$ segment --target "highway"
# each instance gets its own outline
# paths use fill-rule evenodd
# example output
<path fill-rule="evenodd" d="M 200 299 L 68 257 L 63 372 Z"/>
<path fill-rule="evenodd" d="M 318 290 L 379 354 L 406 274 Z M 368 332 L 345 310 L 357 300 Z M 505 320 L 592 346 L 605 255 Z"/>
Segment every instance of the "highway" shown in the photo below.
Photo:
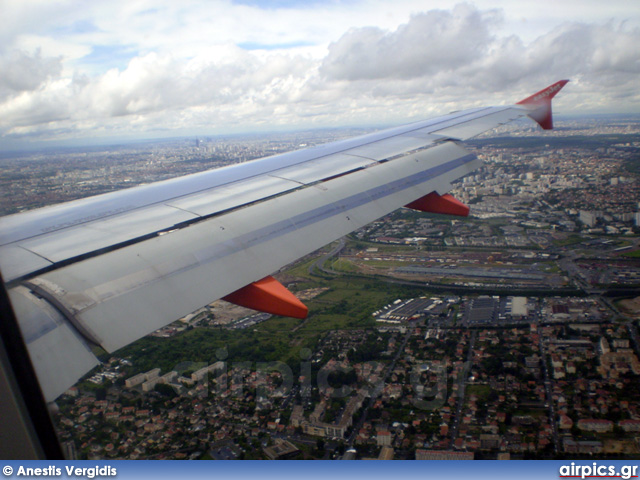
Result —
<path fill-rule="evenodd" d="M 325 273 L 331 274 L 335 274 L 339 273 L 329 269 L 325 269 L 324 266 L 327 260 L 339 254 L 344 248 L 346 244 L 346 240 L 343 236 L 339 241 L 338 245 L 332 249 L 329 253 L 323 256 L 309 266 L 308 269 L 309 274 L 313 274 L 314 270 L 317 269 Z"/>
<path fill-rule="evenodd" d="M 547 358 L 544 347 L 543 338 L 540 334 L 538 345 L 541 358 L 544 380 L 546 399 L 548 407 L 550 425 L 552 426 L 552 433 L 554 448 L 554 452 L 557 454 L 560 450 L 560 441 L 557 422 L 557 417 L 552 395 L 553 387 L 552 379 L 548 370 Z"/>

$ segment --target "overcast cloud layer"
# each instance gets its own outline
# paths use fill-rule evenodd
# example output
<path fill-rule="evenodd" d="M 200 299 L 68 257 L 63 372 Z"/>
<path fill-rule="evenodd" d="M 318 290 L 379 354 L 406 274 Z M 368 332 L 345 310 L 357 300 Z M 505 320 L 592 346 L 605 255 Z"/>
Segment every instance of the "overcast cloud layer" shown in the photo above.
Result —
<path fill-rule="evenodd" d="M 640 7 L 629 1 L 566 1 L 561 4 L 524 1 L 504 4 L 392 1 L 312 2 L 282 1 L 271 4 L 254 1 L 100 1 L 0 0 L 4 28 L 0 33 L 0 143 L 15 145 L 36 140 L 219 133 L 299 127 L 398 123 L 483 104 L 501 104 L 516 100 L 565 77 L 573 81 L 558 99 L 557 110 L 562 113 L 640 113 Z"/>

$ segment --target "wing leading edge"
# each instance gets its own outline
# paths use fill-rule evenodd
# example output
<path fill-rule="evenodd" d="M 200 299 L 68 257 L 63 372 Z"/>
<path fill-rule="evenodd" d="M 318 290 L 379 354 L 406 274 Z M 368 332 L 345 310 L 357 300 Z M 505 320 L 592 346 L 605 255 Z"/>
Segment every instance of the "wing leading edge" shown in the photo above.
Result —
<path fill-rule="evenodd" d="M 524 116 L 530 116 L 544 128 L 552 128 L 551 99 L 568 82 L 563 80 L 514 105 L 471 109 L 343 141 L 123 191 L 7 217 L 0 219 L 0 265 L 35 368 L 47 401 L 56 398 L 99 362 L 90 350 L 96 344 L 110 353 L 220 297 L 271 313 L 304 317 L 307 308 L 269 276 L 275 271 L 333 241 L 401 207 L 465 216 L 469 209 L 447 194 L 452 182 L 476 169 L 481 163 L 457 142 Z"/>

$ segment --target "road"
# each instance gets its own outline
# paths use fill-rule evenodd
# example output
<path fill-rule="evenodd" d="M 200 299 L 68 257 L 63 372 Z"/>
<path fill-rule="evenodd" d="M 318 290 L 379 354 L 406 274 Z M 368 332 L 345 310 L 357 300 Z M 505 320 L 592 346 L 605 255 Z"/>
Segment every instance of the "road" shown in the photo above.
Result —
<path fill-rule="evenodd" d="M 557 455 L 560 449 L 560 439 L 558 430 L 557 419 L 555 408 L 552 395 L 552 390 L 553 384 L 548 367 L 542 334 L 539 337 L 539 353 L 541 357 L 544 380 L 546 398 L 547 406 L 548 404 L 549 421 L 552 427 L 552 434 L 554 447 L 554 451 Z"/>
<path fill-rule="evenodd" d="M 346 450 L 353 448 L 353 444 L 358 433 L 366 421 L 369 408 L 371 408 L 376 401 L 383 388 L 394 369 L 398 359 L 405 349 L 407 343 L 413 332 L 413 325 L 409 324 L 402 343 L 398 349 L 391 363 L 388 367 L 383 377 L 379 382 L 374 392 L 370 396 L 369 400 L 358 422 L 353 427 L 352 432 L 347 441 L 347 445 Z"/>
<path fill-rule="evenodd" d="M 327 254 L 323 256 L 313 263 L 308 267 L 308 273 L 313 275 L 313 270 L 317 269 L 325 273 L 333 274 L 340 273 L 334 271 L 330 269 L 325 269 L 324 265 L 326 261 L 340 253 L 344 248 L 346 244 L 346 240 L 343 236 L 339 241 L 338 245 Z"/>
<path fill-rule="evenodd" d="M 634 347 L 637 355 L 640 356 L 640 337 L 638 333 L 637 329 L 633 323 L 631 322 L 627 322 L 626 325 L 632 341 Z"/>
<path fill-rule="evenodd" d="M 454 443 L 458 435 L 459 427 L 462 416 L 462 412 L 464 404 L 466 382 L 473 364 L 473 353 L 477 335 L 477 330 L 473 329 L 471 333 L 466 360 L 464 364 L 463 369 L 458 378 L 458 398 L 456 404 L 456 410 L 451 431 L 451 446 Z"/>

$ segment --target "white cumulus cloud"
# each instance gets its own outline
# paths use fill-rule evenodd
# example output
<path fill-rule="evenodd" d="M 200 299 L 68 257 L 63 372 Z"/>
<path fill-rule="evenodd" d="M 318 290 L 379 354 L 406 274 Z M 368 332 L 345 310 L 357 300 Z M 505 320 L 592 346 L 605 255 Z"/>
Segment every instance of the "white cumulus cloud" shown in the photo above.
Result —
<path fill-rule="evenodd" d="M 45 14 L 36 14 L 37 24 L 29 24 L 25 7 L 6 10 L 24 31 L 12 27 L 2 35 L 4 42 L 0 47 L 0 138 L 131 135 L 168 131 L 223 131 L 284 126 L 344 125 L 359 123 L 391 123 L 488 103 L 514 101 L 561 78 L 573 79 L 570 86 L 558 99 L 558 107 L 565 113 L 639 111 L 640 33 L 637 14 L 630 22 L 621 17 L 599 21 L 565 20 L 536 28 L 537 35 L 519 36 L 511 22 L 516 10 L 484 8 L 463 4 L 424 11 L 411 0 L 319 4 L 281 9 L 267 9 L 228 2 L 126 2 L 92 3 L 83 10 L 75 0 L 60 3 L 59 17 L 47 2 L 39 4 Z M 520 11 L 535 12 L 530 1 Z M 591 2 L 588 11 L 594 16 L 598 6 Z M 543 21 L 532 18 L 529 24 Z"/>

